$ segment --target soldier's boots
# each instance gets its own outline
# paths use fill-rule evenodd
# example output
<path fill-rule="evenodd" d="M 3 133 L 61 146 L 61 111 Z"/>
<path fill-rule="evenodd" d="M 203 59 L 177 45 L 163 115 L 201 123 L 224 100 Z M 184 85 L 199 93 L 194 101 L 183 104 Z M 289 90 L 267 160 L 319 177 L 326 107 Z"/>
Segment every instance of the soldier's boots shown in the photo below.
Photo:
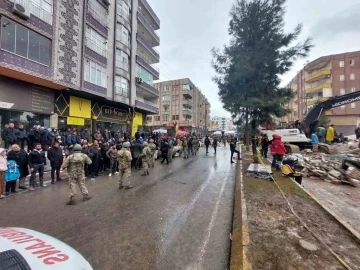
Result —
<path fill-rule="evenodd" d="M 70 200 L 65 204 L 68 205 L 76 205 L 77 203 L 74 197 L 70 197 Z"/>
<path fill-rule="evenodd" d="M 87 201 L 93 198 L 87 194 L 86 193 L 83 197 L 83 201 Z"/>

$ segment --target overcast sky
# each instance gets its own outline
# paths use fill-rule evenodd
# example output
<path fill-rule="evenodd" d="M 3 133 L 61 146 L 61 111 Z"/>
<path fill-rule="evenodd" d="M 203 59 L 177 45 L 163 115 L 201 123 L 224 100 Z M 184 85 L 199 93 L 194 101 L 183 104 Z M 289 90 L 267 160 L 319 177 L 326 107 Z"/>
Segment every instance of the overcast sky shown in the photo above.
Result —
<path fill-rule="evenodd" d="M 208 98 L 211 104 L 211 116 L 231 116 L 223 108 L 218 96 L 218 89 L 211 79 L 215 75 L 211 65 L 212 56 L 210 50 L 214 47 L 220 48 L 229 41 L 228 26 L 230 18 L 229 11 L 235 0 L 147 0 L 161 20 L 161 28 L 159 32 L 161 43 L 159 48 L 161 61 L 160 66 L 161 80 L 170 80 L 188 77 L 199 87 Z M 323 55 L 335 54 L 350 51 L 360 50 L 360 0 L 287 0 L 286 31 L 292 31 L 298 23 L 303 24 L 303 32 L 300 39 L 303 40 L 307 37 L 311 37 L 315 46 L 307 59 L 298 59 L 292 71 L 283 77 L 284 84 L 289 82 L 303 66 L 306 60 L 312 61 Z"/>

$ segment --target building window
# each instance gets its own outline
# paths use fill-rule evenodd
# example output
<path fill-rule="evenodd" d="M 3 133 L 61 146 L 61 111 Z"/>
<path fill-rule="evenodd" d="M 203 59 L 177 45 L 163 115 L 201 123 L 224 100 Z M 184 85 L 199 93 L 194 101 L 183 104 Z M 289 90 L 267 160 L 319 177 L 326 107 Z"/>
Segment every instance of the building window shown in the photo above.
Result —
<path fill-rule="evenodd" d="M 30 11 L 31 14 L 45 22 L 51 25 L 52 25 L 53 19 L 53 0 L 27 0 L 25 3 Z M 15 2 L 15 0 L 10 0 L 11 2 Z"/>
<path fill-rule="evenodd" d="M 168 85 L 164 85 L 163 88 L 163 93 L 169 93 L 170 91 L 170 86 Z"/>
<path fill-rule="evenodd" d="M 355 66 L 355 61 L 356 60 L 352 59 L 350 61 L 350 66 Z"/>
<path fill-rule="evenodd" d="M 119 49 L 117 49 L 116 52 L 116 67 L 120 68 L 128 72 L 129 72 L 130 67 L 129 66 L 129 59 L 130 57 L 123 51 Z"/>
<path fill-rule="evenodd" d="M 169 115 L 162 115 L 162 121 L 169 121 Z"/>
<path fill-rule="evenodd" d="M 116 39 L 130 48 L 130 34 L 129 30 L 126 29 L 123 25 L 119 24 L 117 24 Z"/>
<path fill-rule="evenodd" d="M 350 80 L 355 80 L 355 74 L 353 73 L 351 74 L 350 75 Z"/>
<path fill-rule="evenodd" d="M 116 76 L 115 79 L 115 91 L 116 95 L 119 95 L 125 97 L 129 97 L 129 81 L 127 79 L 120 76 Z"/>
<path fill-rule="evenodd" d="M 86 59 L 85 66 L 85 81 L 89 82 L 102 87 L 107 88 L 107 73 L 106 68 L 88 59 Z"/>
<path fill-rule="evenodd" d="M 107 51 L 107 40 L 92 28 L 88 26 L 87 25 L 86 32 L 86 46 L 92 50 L 105 57 L 106 57 Z"/>
<path fill-rule="evenodd" d="M 345 93 L 345 89 L 340 89 L 340 95 L 344 95 Z"/>
<path fill-rule="evenodd" d="M 354 109 L 356 108 L 356 104 L 355 103 L 351 103 L 351 108 Z"/>
<path fill-rule="evenodd" d="M 173 121 L 178 120 L 179 120 L 179 115 L 172 115 L 172 119 Z"/>
<path fill-rule="evenodd" d="M 162 100 L 165 101 L 170 101 L 170 95 L 164 95 L 163 97 L 162 95 Z"/>
<path fill-rule="evenodd" d="M 345 80 L 345 76 L 344 75 L 340 75 L 340 81 L 344 81 Z"/>
<path fill-rule="evenodd" d="M 154 121 L 160 121 L 160 116 L 155 116 L 154 119 Z"/>
<path fill-rule="evenodd" d="M 1 36 L 1 48 L 7 51 L 18 55 L 28 59 L 45 65 L 50 67 L 51 51 L 51 41 L 48 39 L 4 17 L 2 17 L 1 22 L 2 27 Z"/>
<path fill-rule="evenodd" d="M 127 21 L 129 22 L 131 21 L 130 17 L 131 11 L 130 5 L 131 6 L 130 0 L 117 0 L 117 15 L 121 16 L 123 18 Z"/>
<path fill-rule="evenodd" d="M 89 0 L 88 9 L 89 14 L 96 20 L 101 24 L 104 26 L 107 26 L 107 15 L 108 13 L 104 6 L 100 4 L 97 0 Z"/>
<path fill-rule="evenodd" d="M 356 88 L 351 88 L 351 91 L 352 93 L 356 91 Z"/>
<path fill-rule="evenodd" d="M 136 76 L 142 79 L 142 81 L 152 86 L 153 86 L 153 75 L 139 65 L 136 65 Z"/>
<path fill-rule="evenodd" d="M 152 116 L 149 116 L 145 119 L 149 122 L 152 122 Z"/>
<path fill-rule="evenodd" d="M 344 61 L 340 61 L 339 64 L 340 67 L 344 67 Z"/>
<path fill-rule="evenodd" d="M 342 104 L 341 109 L 345 109 L 345 105 L 343 105 Z"/>

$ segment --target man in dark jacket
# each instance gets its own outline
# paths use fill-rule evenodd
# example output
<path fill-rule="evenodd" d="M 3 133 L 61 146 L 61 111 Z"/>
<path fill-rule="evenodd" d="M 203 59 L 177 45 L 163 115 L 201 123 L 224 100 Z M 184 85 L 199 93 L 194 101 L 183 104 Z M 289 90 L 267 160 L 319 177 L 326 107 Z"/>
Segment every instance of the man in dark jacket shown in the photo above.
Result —
<path fill-rule="evenodd" d="M 20 144 L 21 149 L 24 149 L 25 145 L 25 141 L 26 141 L 28 136 L 26 130 L 25 130 L 23 125 L 19 125 L 19 127 L 16 134 L 17 136 L 18 144 Z"/>
<path fill-rule="evenodd" d="M 90 142 L 90 133 L 86 127 L 81 133 L 81 139 L 86 140 L 88 142 Z"/>
<path fill-rule="evenodd" d="M 216 137 L 214 137 L 213 142 L 214 154 L 218 153 L 217 152 L 218 141 Z"/>
<path fill-rule="evenodd" d="M 32 151 L 35 148 L 35 144 L 40 142 L 40 136 L 38 128 L 38 126 L 34 126 L 32 130 L 29 132 L 28 137 L 28 153 Z"/>
<path fill-rule="evenodd" d="M 104 137 L 106 142 L 110 142 L 108 141 L 112 139 L 111 131 L 109 129 L 105 129 Z"/>
<path fill-rule="evenodd" d="M 237 149 L 236 151 L 236 145 L 234 141 L 235 140 L 231 140 L 230 144 L 231 158 L 231 163 L 234 163 L 232 159 L 233 159 L 234 152 L 235 154 L 236 152 L 238 156 L 238 160 L 242 159 L 240 157 L 240 153 Z"/>
<path fill-rule="evenodd" d="M 19 145 L 15 144 L 11 146 L 11 151 L 8 152 L 7 156 L 7 160 L 13 160 L 17 163 L 20 174 L 19 181 L 19 189 L 26 189 L 25 184 L 25 179 L 28 174 L 29 174 L 28 165 L 28 155 L 25 150 L 21 149 L 20 149 Z"/>
<path fill-rule="evenodd" d="M 92 148 L 90 148 L 89 153 L 89 155 L 91 155 L 90 159 L 92 160 L 91 169 L 91 180 L 94 181 L 97 176 L 99 176 L 100 167 L 100 163 L 102 158 L 100 150 L 100 147 L 98 143 L 94 143 Z"/>
<path fill-rule="evenodd" d="M 55 170 L 56 172 L 56 181 L 62 181 L 62 179 L 60 177 L 60 170 L 63 163 L 63 154 L 62 150 L 59 146 L 58 142 L 54 142 L 52 146 L 47 152 L 47 156 L 50 161 L 51 169 L 51 183 L 54 184 L 55 182 Z"/>
<path fill-rule="evenodd" d="M 210 140 L 208 136 L 206 136 L 205 141 L 206 153 L 208 153 L 208 149 L 210 145 Z"/>
<path fill-rule="evenodd" d="M 140 141 L 140 139 L 138 139 L 133 146 L 133 166 L 135 169 L 136 170 L 140 168 L 140 156 L 142 152 L 142 145 Z"/>
<path fill-rule="evenodd" d="M 28 159 L 31 174 L 30 181 L 30 186 L 29 190 L 33 192 L 36 182 L 36 173 L 39 172 L 40 186 L 44 187 L 48 186 L 44 183 L 43 184 L 44 167 L 46 164 L 45 152 L 42 151 L 42 145 L 39 143 L 37 143 L 34 150 L 30 152 Z"/>
<path fill-rule="evenodd" d="M 270 144 L 269 140 L 266 133 L 263 137 L 262 142 L 261 140 L 262 153 L 265 159 L 266 157 L 267 159 L 268 149 L 270 145 Z"/>
<path fill-rule="evenodd" d="M 9 123 L 9 125 L 7 129 L 6 128 L 4 132 L 5 142 L 5 148 L 6 150 L 10 148 L 8 147 L 16 143 L 17 139 L 16 132 L 17 134 L 17 130 L 14 128 L 14 124 L 13 123 Z"/>
<path fill-rule="evenodd" d="M 40 139 L 40 143 L 43 151 L 47 150 L 46 149 L 46 145 L 48 137 L 48 132 L 44 127 L 40 127 L 39 129 Z"/>
<path fill-rule="evenodd" d="M 168 154 L 170 147 L 167 141 L 165 141 L 161 147 L 162 156 L 162 160 L 161 163 L 163 164 L 165 160 L 168 162 L 165 164 L 169 164 L 168 155 Z"/>
<path fill-rule="evenodd" d="M 8 127 L 8 124 L 6 124 L 2 130 L 1 133 L 1 138 L 4 144 L 5 145 L 6 145 L 5 131 Z M 3 147 L 5 148 L 5 146 Z"/>

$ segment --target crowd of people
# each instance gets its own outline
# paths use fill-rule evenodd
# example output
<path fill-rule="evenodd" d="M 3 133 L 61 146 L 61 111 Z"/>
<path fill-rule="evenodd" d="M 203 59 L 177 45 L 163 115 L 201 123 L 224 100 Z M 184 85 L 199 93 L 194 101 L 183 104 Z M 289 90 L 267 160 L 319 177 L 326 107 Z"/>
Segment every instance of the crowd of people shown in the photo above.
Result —
<path fill-rule="evenodd" d="M 35 126 L 27 133 L 20 124 L 16 129 L 13 123 L 9 123 L 1 133 L 5 148 L 0 148 L 0 179 L 5 179 L 6 187 L 3 187 L 4 181 L 0 180 L 0 196 L 16 192 L 17 180 L 19 180 L 19 189 L 25 189 L 25 178 L 30 174 L 29 190 L 33 191 L 37 186 L 46 187 L 44 180 L 44 171 L 46 164 L 51 166 L 51 184 L 63 181 L 60 176 L 61 169 L 68 169 L 69 181 L 72 190 L 69 203 L 74 204 L 75 184 L 78 183 L 84 198 L 89 199 L 88 193 L 85 186 L 85 178 L 89 176 L 93 182 L 99 176 L 106 172 L 110 176 L 119 175 L 119 188 L 131 189 L 130 179 L 131 171 L 143 169 L 143 176 L 150 175 L 149 169 L 154 168 L 155 159 L 160 159 L 162 164 L 168 164 L 172 162 L 173 156 L 177 155 L 187 159 L 191 156 L 196 156 L 202 142 L 200 137 L 194 134 L 180 137 L 156 133 L 152 134 L 141 133 L 137 132 L 134 137 L 130 137 L 126 132 L 105 130 L 103 133 L 96 129 L 92 134 L 85 128 L 79 132 L 75 129 L 59 130 L 39 126 Z M 216 154 L 219 141 L 224 143 L 229 142 L 231 153 L 231 163 L 233 163 L 233 154 L 237 153 L 240 160 L 240 154 L 236 149 L 236 141 L 223 136 L 219 138 L 215 137 L 211 138 L 207 136 L 204 141 L 207 154 L 210 146 L 214 147 L 214 154 Z M 7 175 L 11 175 L 12 180 L 7 180 Z M 39 183 L 35 180 L 38 173 Z M 80 179 L 74 175 L 81 175 Z M 76 165 L 71 166 L 72 162 Z"/>

